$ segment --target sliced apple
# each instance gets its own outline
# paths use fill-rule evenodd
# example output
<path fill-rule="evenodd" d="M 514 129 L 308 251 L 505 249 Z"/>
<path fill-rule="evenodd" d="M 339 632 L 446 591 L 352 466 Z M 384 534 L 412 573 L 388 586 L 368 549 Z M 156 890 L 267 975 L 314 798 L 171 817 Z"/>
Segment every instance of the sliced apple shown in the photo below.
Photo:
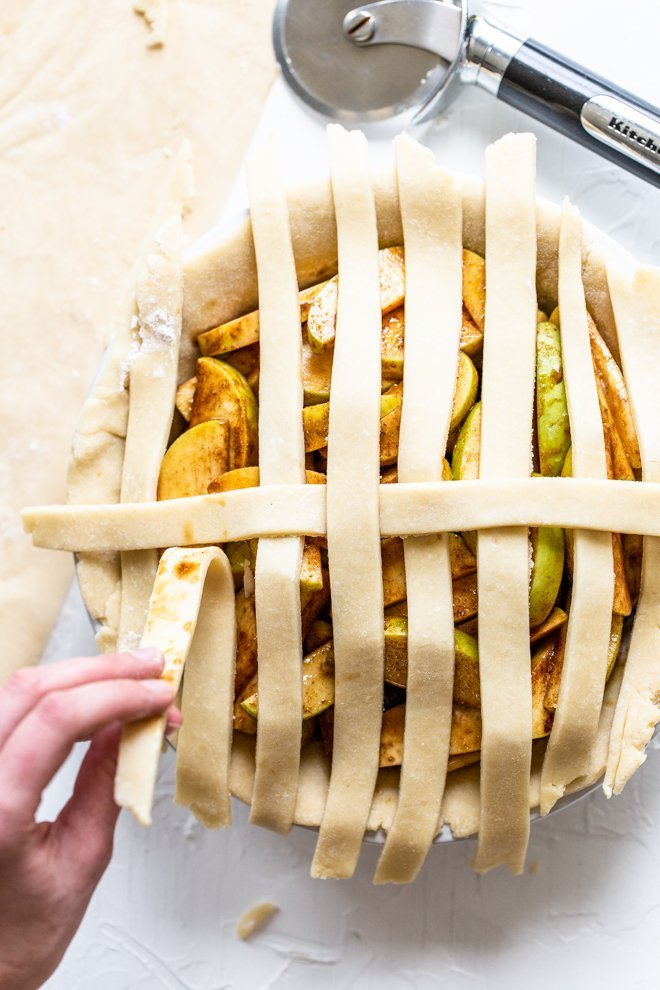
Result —
<path fill-rule="evenodd" d="M 453 449 L 451 464 L 454 480 L 473 480 L 478 478 L 479 474 L 480 447 L 481 437 L 481 403 L 477 401 L 472 408 L 462 425 Z M 476 554 L 477 536 L 473 530 L 462 534 L 464 541 L 473 554 Z"/>
<path fill-rule="evenodd" d="M 478 373 L 471 359 L 462 352 L 459 356 L 457 377 L 450 428 L 450 432 L 456 429 L 470 411 L 474 404 L 478 388 Z M 381 452 L 380 463 L 384 466 L 392 464 L 397 460 L 402 406 L 398 405 L 388 416 L 381 418 L 380 448 Z M 403 391 L 403 384 L 396 384 L 384 396 L 399 395 L 402 399 Z"/>
<path fill-rule="evenodd" d="M 478 650 L 476 638 L 456 628 L 454 636 L 455 650 L 454 702 L 478 708 L 480 704 Z M 388 683 L 404 689 L 407 685 L 408 663 L 407 649 L 408 637 L 408 623 L 406 617 L 385 616 L 384 678 Z"/>
<path fill-rule="evenodd" d="M 530 626 L 535 627 L 541 624 L 549 615 L 555 603 L 562 580 L 564 567 L 564 538 L 562 529 L 552 527 L 542 527 L 530 529 L 530 539 L 532 551 L 532 569 L 529 598 Z"/>
<path fill-rule="evenodd" d="M 311 624 L 305 638 L 304 644 L 305 654 L 311 653 L 332 639 L 333 631 L 331 623 L 323 619 L 316 619 Z"/>
<path fill-rule="evenodd" d="M 198 335 L 197 341 L 201 354 L 205 356 L 221 355 L 257 343 L 259 339 L 259 311 L 254 311 L 232 321 L 203 332 Z M 299 297 L 301 309 L 301 323 L 305 322 L 308 316 L 310 306 L 313 300 L 326 284 L 324 282 L 299 292 Z"/>
<path fill-rule="evenodd" d="M 481 739 L 481 714 L 477 709 L 454 705 L 452 713 L 452 719 L 450 745 L 450 757 L 479 750 Z M 405 703 L 387 710 L 383 713 L 379 764 L 381 768 L 400 765 L 402 761 L 405 719 Z"/>
<path fill-rule="evenodd" d="M 301 569 L 301 587 L 308 591 L 320 591 L 323 587 L 323 574 L 320 548 L 316 545 L 312 545 L 306 542 L 304 546 Z"/>
<path fill-rule="evenodd" d="M 321 713 L 334 704 L 334 657 L 332 643 L 327 643 L 303 659 L 302 687 L 302 717 L 304 721 Z M 246 713 L 254 718 L 258 718 L 258 689 L 239 703 Z"/>
<path fill-rule="evenodd" d="M 540 473 L 545 476 L 556 476 L 560 474 L 570 442 L 570 429 L 562 367 L 560 331 L 553 323 L 545 322 L 537 326 L 536 363 L 537 378 L 536 385 L 536 433 L 538 448 Z"/>
<path fill-rule="evenodd" d="M 637 470 L 641 468 L 641 458 L 635 425 L 625 382 L 622 372 L 601 335 L 592 317 L 588 313 L 588 324 L 593 364 L 598 379 L 602 385 L 616 425 L 624 445 L 628 461 L 633 469 Z M 551 315 L 550 319 L 557 327 L 561 326 L 558 306 Z"/>
<path fill-rule="evenodd" d="M 637 604 L 641 582 L 641 574 L 643 547 L 643 538 L 637 535 L 627 534 L 623 534 L 623 552 L 625 573 L 633 607 Z"/>
<path fill-rule="evenodd" d="M 534 644 L 560 629 L 567 621 L 567 614 L 561 607 L 554 607 L 544 621 L 538 625 L 530 629 L 530 643 Z"/>
<path fill-rule="evenodd" d="M 634 480 L 634 475 L 631 469 L 620 437 L 610 409 L 602 383 L 598 381 L 598 391 L 604 434 L 608 477 L 620 480 Z M 613 612 L 626 617 L 632 612 L 632 599 L 628 584 L 622 538 L 620 533 L 612 533 L 614 575 L 615 579 Z"/>
<path fill-rule="evenodd" d="M 450 433 L 457 429 L 468 415 L 474 406 L 479 384 L 479 377 L 476 367 L 467 354 L 461 352 L 459 355 L 457 377 L 452 412 L 449 428 Z"/>
<path fill-rule="evenodd" d="M 157 500 L 190 497 L 207 493 L 209 485 L 219 478 L 227 470 L 229 463 L 230 437 L 229 428 L 225 422 L 217 420 L 209 420 L 186 431 L 177 438 L 165 453 L 161 465 L 157 489 Z"/>
<path fill-rule="evenodd" d="M 462 754 L 450 755 L 448 762 L 447 772 L 450 773 L 452 772 L 474 764 L 480 761 L 480 751 L 464 753 Z"/>
<path fill-rule="evenodd" d="M 188 423 L 190 419 L 195 390 L 197 385 L 197 379 L 194 375 L 193 377 L 185 381 L 177 388 L 175 400 L 175 406 Z"/>
<path fill-rule="evenodd" d="M 257 455 L 258 416 L 255 397 L 244 376 L 230 365 L 213 358 L 200 358 L 197 363 L 197 384 L 191 411 L 190 423 L 191 428 L 212 418 L 226 421 L 230 431 L 230 469 L 241 468 L 254 463 Z"/>
<path fill-rule="evenodd" d="M 381 364 L 383 378 L 388 379 L 400 380 L 403 375 L 404 351 L 404 307 L 399 307 L 384 315 L 382 319 L 381 340 Z"/>
<path fill-rule="evenodd" d="M 233 367 L 238 371 L 249 381 L 251 376 L 258 374 L 260 365 L 260 355 L 259 344 L 256 343 L 231 352 L 223 356 L 223 361 Z"/>
<path fill-rule="evenodd" d="M 483 344 L 483 332 L 477 325 L 464 305 L 462 312 L 462 325 L 460 343 L 461 350 L 468 355 L 473 356 L 481 351 Z"/>
<path fill-rule="evenodd" d="M 565 544 L 565 565 L 568 574 L 572 581 L 573 571 L 573 531 L 569 529 L 564 530 Z M 569 446 L 561 472 L 561 477 L 572 477 L 572 448 Z"/>
<path fill-rule="evenodd" d="M 557 655 L 557 643 L 554 639 L 541 643 L 533 655 L 531 662 L 532 710 L 532 738 L 541 738 L 549 734 L 552 727 L 553 716 L 547 709 L 544 704 L 550 679 Z"/>
<path fill-rule="evenodd" d="M 384 600 L 385 608 L 407 599 L 403 545 L 402 540 L 396 536 L 381 541 L 381 550 Z M 449 538 L 450 559 L 452 578 L 456 580 L 474 574 L 476 570 L 476 558 L 468 549 L 459 535 L 451 532 Z"/>
<path fill-rule="evenodd" d="M 313 301 L 309 311 L 307 325 L 308 337 L 311 349 L 318 352 L 334 348 L 338 293 L 338 275 L 326 284 Z M 390 312 L 402 304 L 405 291 L 405 277 L 403 251 L 403 247 L 393 247 L 379 251 L 379 278 L 382 313 Z"/>
<path fill-rule="evenodd" d="M 464 249 L 462 259 L 462 293 L 465 306 L 470 316 L 483 336 L 485 321 L 485 260 L 479 255 L 474 252 Z"/>
<path fill-rule="evenodd" d="M 260 476 L 259 467 L 254 467 L 239 468 L 228 471 L 221 476 L 209 486 L 209 493 L 216 493 L 247 488 L 258 487 L 260 483 Z M 326 484 L 326 476 L 321 472 L 306 470 L 306 484 Z"/>
<path fill-rule="evenodd" d="M 329 402 L 330 392 L 333 356 L 333 351 L 327 351 L 320 353 L 314 353 L 305 339 L 302 349 L 302 361 L 304 400 L 306 406 Z"/>
<path fill-rule="evenodd" d="M 473 617 L 478 611 L 477 588 L 477 575 L 474 573 L 453 580 L 452 585 L 453 609 L 454 622 L 459 623 Z"/>
<path fill-rule="evenodd" d="M 303 639 L 306 637 L 313 623 L 327 607 L 330 601 L 330 589 L 328 572 L 324 568 L 323 573 L 323 586 L 318 590 L 313 590 L 302 587 L 300 595 L 301 601 L 301 626 Z"/>
<path fill-rule="evenodd" d="M 589 332 L 594 366 L 603 388 L 615 424 L 624 445 L 628 460 L 632 468 L 637 470 L 641 468 L 641 459 L 639 445 L 626 385 L 622 373 L 603 339 L 599 333 L 593 319 L 589 316 Z"/>
<path fill-rule="evenodd" d="M 252 695 L 256 689 L 257 683 L 256 673 L 244 686 L 242 690 L 237 695 L 234 705 L 234 715 L 233 722 L 235 730 L 250 735 L 255 735 L 257 731 L 257 720 L 247 713 L 242 706 L 241 702 Z"/>
<path fill-rule="evenodd" d="M 396 463 L 398 452 L 402 405 L 402 384 L 396 384 L 380 399 L 390 399 L 395 397 L 398 401 L 392 410 L 385 416 L 381 415 L 380 428 L 380 463 L 382 467 Z"/>
<path fill-rule="evenodd" d="M 567 621 L 567 616 L 564 610 L 558 607 L 554 607 L 545 621 L 538 626 L 530 629 L 530 642 L 532 645 L 536 643 L 559 630 Z M 462 631 L 474 637 L 478 637 L 478 615 L 466 621 L 462 622 L 458 628 Z"/>
<path fill-rule="evenodd" d="M 567 629 L 566 624 L 561 630 L 556 645 L 554 664 L 548 682 L 544 700 L 544 707 L 552 713 L 556 710 L 559 693 Z M 623 628 L 623 617 L 613 613 L 608 648 L 607 678 L 609 678 L 616 662 L 620 648 Z"/>
<path fill-rule="evenodd" d="M 254 539 L 252 540 L 245 540 L 227 543 L 223 544 L 223 549 L 229 561 L 234 579 L 235 586 L 238 590 L 242 589 L 246 562 L 254 572 L 258 540 Z"/>
<path fill-rule="evenodd" d="M 235 691 L 238 696 L 245 686 L 256 673 L 257 669 L 257 643 L 255 605 L 253 597 L 248 598 L 242 590 L 235 597 L 236 637 L 236 656 Z"/>
<path fill-rule="evenodd" d="M 329 416 L 330 406 L 329 402 L 325 402 L 305 407 L 302 413 L 306 452 L 322 449 L 326 446 L 329 426 Z M 380 405 L 381 420 L 401 406 L 402 399 L 400 392 L 393 392 L 381 396 Z"/>

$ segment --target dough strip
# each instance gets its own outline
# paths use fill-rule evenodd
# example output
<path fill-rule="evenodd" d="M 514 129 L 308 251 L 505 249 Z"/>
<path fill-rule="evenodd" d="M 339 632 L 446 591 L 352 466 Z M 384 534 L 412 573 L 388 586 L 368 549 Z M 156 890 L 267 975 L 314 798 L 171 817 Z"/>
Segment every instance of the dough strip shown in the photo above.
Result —
<path fill-rule="evenodd" d="M 612 726 L 604 785 L 605 794 L 619 793 L 635 771 L 646 760 L 645 749 L 660 718 L 660 540 L 648 536 L 643 542 L 642 582 L 623 679 Z M 645 482 L 660 481 L 660 393 L 657 376 L 660 365 L 660 270 L 642 267 L 632 275 L 611 268 L 607 274 L 616 320 L 621 358 L 640 445 L 643 478 Z"/>
<path fill-rule="evenodd" d="M 404 387 L 398 462 L 399 482 L 441 481 L 457 371 L 462 312 L 462 207 L 460 194 L 453 180 L 436 166 L 432 154 L 404 134 L 395 141 L 406 267 Z M 404 745 L 397 808 L 376 870 L 375 883 L 409 883 L 417 876 L 438 829 L 448 763 L 454 669 L 454 632 L 448 534 L 412 537 L 403 542 L 408 606 L 408 667 Z"/>
<path fill-rule="evenodd" d="M 137 323 L 128 373 L 129 405 L 120 501 L 127 502 L 155 501 L 161 462 L 167 446 L 173 417 L 181 334 L 183 285 L 182 274 L 182 220 L 178 215 L 166 222 L 157 233 L 151 250 L 146 259 L 136 289 Z M 158 555 L 156 549 L 121 553 L 121 598 L 118 641 L 119 649 L 130 649 L 137 644 L 144 629 L 149 601 L 158 566 Z"/>
<path fill-rule="evenodd" d="M 326 531 L 326 486 L 283 485 L 266 489 L 256 488 L 156 503 L 35 506 L 22 511 L 23 524 L 37 546 L 68 552 L 110 552 L 114 549 L 129 550 L 235 541 L 265 536 L 298 535 L 322 536 Z M 562 478 L 530 478 L 505 480 L 461 481 L 460 486 L 437 483 L 381 485 L 379 494 L 382 537 L 415 535 L 476 529 L 549 526 L 660 536 L 660 483 Z"/>
<path fill-rule="evenodd" d="M 186 664 L 182 709 L 184 724 L 178 732 L 176 800 L 188 806 L 206 826 L 216 827 L 230 823 L 229 772 L 231 744 L 235 647 L 234 588 L 230 565 L 224 553 L 216 547 L 185 549 L 175 547 L 166 550 L 161 558 L 140 647 L 155 646 L 164 653 L 165 667 L 161 677 L 178 690 Z M 142 824 L 150 824 L 156 775 L 165 727 L 165 715 L 128 724 L 123 730 L 115 781 L 115 800 L 120 806 L 129 808 Z"/>
<path fill-rule="evenodd" d="M 578 528 L 574 533 L 574 570 L 564 658 L 557 707 L 542 769 L 540 811 L 545 815 L 563 795 L 568 784 L 585 773 L 596 736 L 605 687 L 614 590 L 614 570 L 611 534 L 606 531 L 588 533 Z M 572 444 L 572 468 L 574 476 L 607 479 L 605 443 L 589 338 L 587 312 L 582 281 L 582 226 L 578 212 L 566 201 L 562 210 L 559 251 L 559 305 L 561 317 L 562 360 Z"/>
<path fill-rule="evenodd" d="M 379 514 L 379 458 L 381 361 L 380 354 L 381 322 L 376 211 L 367 158 L 365 135 L 333 125 L 328 128 L 331 178 L 336 216 L 339 259 L 338 304 L 328 439 L 327 500 L 327 539 L 332 600 L 335 671 L 334 740 L 330 784 L 312 867 L 313 877 L 352 877 L 359 857 L 378 772 L 383 692 L 383 600 Z"/>
<path fill-rule="evenodd" d="M 251 219 L 257 264 L 260 313 L 259 449 L 260 486 L 266 489 L 272 484 L 305 484 L 305 459 L 302 420 L 303 395 L 300 309 L 296 271 L 277 145 L 273 140 L 250 159 L 247 172 Z M 298 781 L 302 724 L 302 658 L 300 580 L 303 540 L 300 536 L 263 537 L 259 540 L 255 577 L 255 603 L 258 651 L 259 715 L 256 748 L 256 769 L 250 821 L 286 833 L 293 823 Z"/>
<path fill-rule="evenodd" d="M 536 256 L 535 139 L 530 135 L 507 135 L 486 150 L 486 303 L 483 357 L 480 479 L 527 477 L 530 473 L 537 307 L 535 284 Z M 480 828 L 474 869 L 482 873 L 504 863 L 516 872 L 522 871 L 529 833 L 529 793 L 532 739 L 529 622 L 529 564 L 528 531 L 524 526 L 478 533 L 478 550 L 479 648 L 482 721 Z"/>

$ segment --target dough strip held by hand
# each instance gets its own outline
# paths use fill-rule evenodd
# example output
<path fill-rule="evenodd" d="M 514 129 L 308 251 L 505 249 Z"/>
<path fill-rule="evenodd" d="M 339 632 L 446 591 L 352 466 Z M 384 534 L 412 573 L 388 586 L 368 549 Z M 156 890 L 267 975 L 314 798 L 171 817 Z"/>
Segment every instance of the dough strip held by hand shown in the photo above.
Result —
<path fill-rule="evenodd" d="M 177 801 L 190 807 L 194 814 L 210 828 L 230 823 L 229 772 L 232 726 L 235 653 L 234 587 L 229 563 L 224 553 L 216 547 L 184 549 L 174 547 L 165 551 L 160 561 L 141 645 L 159 648 L 165 656 L 165 667 L 161 677 L 178 690 L 186 663 L 182 710 L 184 724 L 177 735 Z M 165 726 L 165 715 L 129 724 L 123 730 L 115 781 L 115 800 L 120 806 L 129 808 L 142 824 L 150 824 L 156 775 Z"/>
<path fill-rule="evenodd" d="M 432 154 L 404 134 L 396 140 L 398 183 L 402 217 L 406 270 L 404 388 L 398 461 L 398 482 L 441 481 L 455 386 L 462 318 L 462 207 L 460 194 L 453 180 L 436 166 Z M 375 882 L 411 883 L 420 869 L 438 829 L 449 755 L 454 667 L 454 631 L 448 534 L 408 538 L 403 542 L 408 606 L 408 666 L 404 745 L 397 808 L 376 872 Z"/>
<path fill-rule="evenodd" d="M 351 877 L 358 861 L 378 773 L 382 713 L 384 630 L 379 517 L 380 437 L 381 327 L 376 213 L 364 135 L 334 125 L 328 128 L 332 185 L 336 217 L 339 254 L 338 303 L 328 441 L 327 500 L 328 551 L 332 600 L 335 668 L 335 704 L 332 766 L 327 799 L 312 867 L 313 877 Z"/>
<path fill-rule="evenodd" d="M 604 785 L 606 796 L 620 793 L 627 781 L 646 758 L 645 749 L 660 718 L 660 539 L 648 537 L 643 540 L 642 582 L 623 679 L 612 726 Z M 607 273 L 616 321 L 620 352 L 640 445 L 643 478 L 646 483 L 660 481 L 660 392 L 657 379 L 660 362 L 660 271 L 642 267 L 633 276 L 611 267 Z"/>
<path fill-rule="evenodd" d="M 482 422 L 479 479 L 524 477 L 530 474 L 537 308 L 535 284 L 536 252 L 535 141 L 532 135 L 507 135 L 486 150 L 486 303 L 482 382 Z M 478 633 L 482 718 L 480 827 L 475 869 L 481 873 L 505 863 L 516 873 L 522 871 L 529 833 L 529 792 L 532 738 L 529 621 L 529 547 L 526 527 L 478 532 L 477 564 L 479 613 Z"/>
<path fill-rule="evenodd" d="M 614 573 L 611 532 L 588 532 L 578 529 L 574 533 L 574 566 L 571 598 L 560 687 L 555 715 L 542 769 L 540 811 L 545 815 L 563 795 L 568 784 L 585 773 L 596 737 L 605 687 L 614 590 Z M 561 317 L 562 362 L 571 434 L 573 474 L 577 477 L 607 478 L 606 449 L 589 338 L 587 311 L 582 282 L 582 226 L 578 212 L 566 201 L 562 210 L 559 253 L 559 306 Z"/>
<path fill-rule="evenodd" d="M 166 449 L 172 423 L 176 390 L 182 318 L 182 225 L 180 216 L 175 216 L 165 223 L 156 234 L 154 244 L 146 259 L 136 290 L 137 310 L 137 325 L 128 372 L 129 404 L 128 424 L 125 444 L 121 490 L 121 502 L 155 501 L 161 462 Z M 158 566 L 157 550 L 125 552 L 121 554 L 121 598 L 119 628 L 119 649 L 130 649 L 138 643 L 144 627 L 149 600 Z"/>
<path fill-rule="evenodd" d="M 272 142 L 254 155 L 248 165 L 248 185 L 252 228 L 257 262 L 260 318 L 259 444 L 260 485 L 305 484 L 305 460 L 302 418 L 303 396 L 302 371 L 302 349 L 298 287 L 287 208 L 276 145 Z M 263 537 L 258 544 L 255 578 L 255 602 L 258 654 L 259 713 L 256 748 L 256 769 L 250 821 L 283 833 L 292 826 L 297 792 L 302 728 L 302 657 L 300 583 L 303 540 L 300 536 Z"/>

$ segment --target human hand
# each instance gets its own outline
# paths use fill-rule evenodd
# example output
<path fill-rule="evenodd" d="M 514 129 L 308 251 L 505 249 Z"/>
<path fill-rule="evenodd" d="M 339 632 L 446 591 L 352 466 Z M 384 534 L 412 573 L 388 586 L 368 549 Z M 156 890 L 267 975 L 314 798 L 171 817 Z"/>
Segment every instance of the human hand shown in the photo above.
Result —
<path fill-rule="evenodd" d="M 72 659 L 41 668 L 23 668 L 0 688 L 0 990 L 36 990 L 57 967 L 80 923 L 95 888 L 110 861 L 114 830 L 119 811 L 112 796 L 121 723 L 168 711 L 168 730 L 181 724 L 170 685 L 157 679 L 163 667 L 162 655 L 151 649 L 100 657 Z M 76 741 L 92 738 L 79 771 L 72 796 L 53 823 L 34 821 L 43 791 L 68 756 Z"/>

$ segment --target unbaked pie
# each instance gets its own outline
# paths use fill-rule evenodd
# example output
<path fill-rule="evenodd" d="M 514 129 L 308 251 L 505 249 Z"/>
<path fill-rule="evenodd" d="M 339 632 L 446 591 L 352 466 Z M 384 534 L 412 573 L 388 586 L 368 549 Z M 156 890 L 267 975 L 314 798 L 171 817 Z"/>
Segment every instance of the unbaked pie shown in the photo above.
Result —
<path fill-rule="evenodd" d="M 407 135 L 395 140 L 396 168 L 372 178 L 361 133 L 329 128 L 330 180 L 285 195 L 273 146 L 257 153 L 247 167 L 251 218 L 227 236 L 212 232 L 182 255 L 180 218 L 164 223 L 138 280 L 134 302 L 82 417 L 74 445 L 68 506 L 24 510 L 35 544 L 77 552 L 80 583 L 103 649 L 155 643 L 167 656 L 165 676 L 181 687 L 183 722 L 177 741 L 177 798 L 210 827 L 230 822 L 229 790 L 251 805 L 251 821 L 285 833 L 294 822 L 320 827 L 312 874 L 323 878 L 352 876 L 366 829 L 387 832 L 375 881 L 410 882 L 443 825 L 459 837 L 479 832 L 475 869 L 523 868 L 532 807 L 547 813 L 562 796 L 604 778 L 606 793 L 618 792 L 640 763 L 660 712 L 660 397 L 652 370 L 660 365 L 660 271 L 639 266 L 582 222 L 569 202 L 559 209 L 535 199 L 535 139 L 510 134 L 486 150 L 486 184 L 449 176 Z M 120 754 L 116 798 L 148 823 L 164 725 L 158 719 L 126 727 Z"/>

